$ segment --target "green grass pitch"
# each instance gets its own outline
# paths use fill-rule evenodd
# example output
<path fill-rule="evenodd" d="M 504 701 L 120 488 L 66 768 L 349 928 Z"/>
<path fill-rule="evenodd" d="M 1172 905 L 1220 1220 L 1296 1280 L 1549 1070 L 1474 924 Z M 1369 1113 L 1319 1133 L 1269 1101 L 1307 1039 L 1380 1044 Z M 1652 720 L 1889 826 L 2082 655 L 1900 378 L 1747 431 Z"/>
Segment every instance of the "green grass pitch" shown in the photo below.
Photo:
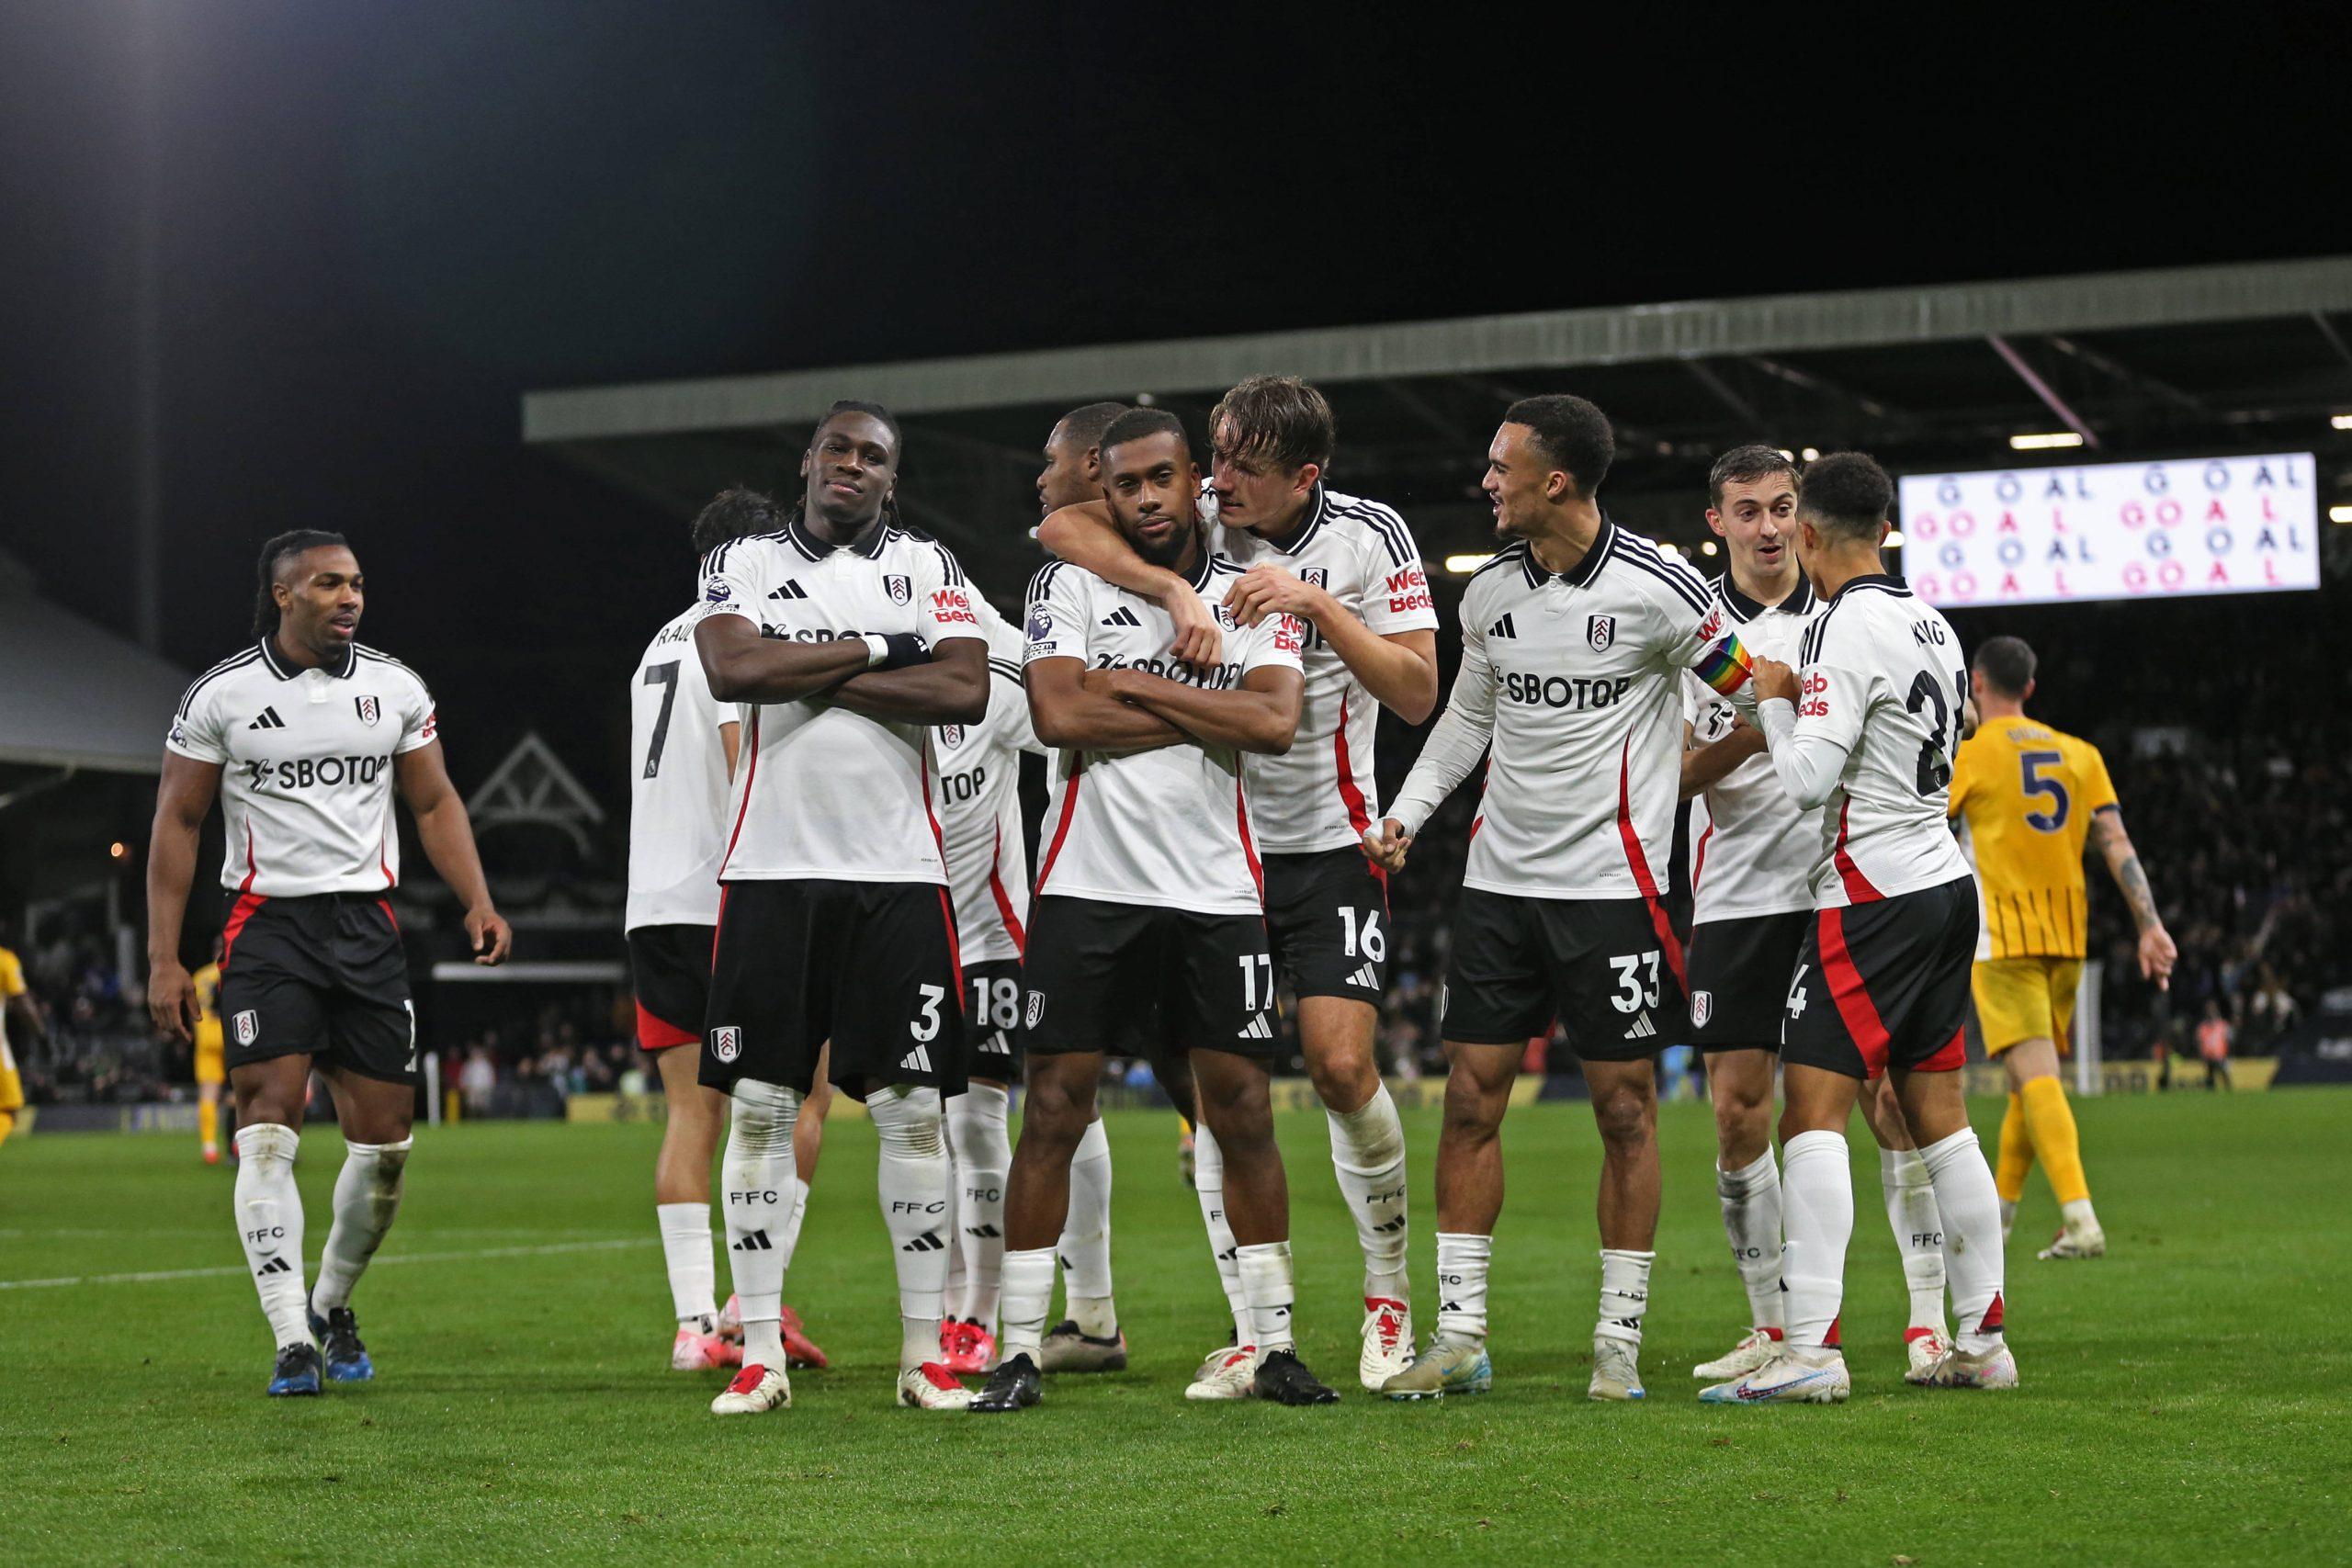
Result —
<path fill-rule="evenodd" d="M 1584 1400 L 1598 1269 L 1591 1209 L 1598 1145 L 1582 1104 L 1525 1107 L 1505 1124 L 1510 1189 L 1496 1251 L 1493 1394 L 1431 1404 L 1390 1404 L 1354 1387 L 1357 1269 L 1317 1115 L 1287 1116 L 1304 1354 L 1344 1395 L 1335 1409 L 1187 1405 L 1182 1385 L 1217 1336 L 1222 1306 L 1165 1114 L 1115 1115 L 1114 1264 L 1135 1366 L 1122 1376 L 1059 1379 L 1036 1411 L 996 1419 L 894 1410 L 895 1294 L 873 1191 L 871 1128 L 835 1124 L 789 1292 L 837 1369 L 796 1376 L 792 1411 L 729 1423 L 705 1412 L 721 1377 L 666 1371 L 671 1324 L 650 1207 L 651 1128 L 487 1124 L 421 1133 L 401 1222 L 356 1299 L 379 1380 L 305 1402 L 263 1398 L 270 1345 L 232 1233 L 229 1169 L 207 1170 L 178 1137 L 23 1136 L 0 1153 L 0 1550 L 6 1562 L 751 1561 L 1347 1562 L 1471 1560 L 1888 1564 L 2341 1562 L 2352 1553 L 2352 1367 L 2344 1313 L 2352 1274 L 2352 1093 L 2308 1090 L 2086 1101 L 2079 1114 L 2111 1256 L 2091 1265 L 2035 1262 L 2055 1210 L 2037 1173 L 2009 1253 L 2008 1321 L 2026 1383 L 2016 1394 L 1928 1393 L 1900 1383 L 1903 1289 L 1877 1197 L 1875 1154 L 1857 1122 L 1858 1222 L 1845 1322 L 1856 1395 L 1845 1408 L 1702 1409 L 1687 1369 L 1731 1343 L 1745 1317 L 1717 1222 L 1705 1108 L 1665 1110 L 1666 1208 L 1643 1360 L 1651 1397 L 1630 1407 Z M 1434 1114 L 1411 1115 L 1415 1289 L 1430 1297 Z M 308 1136 L 301 1167 L 314 1260 L 341 1147 L 329 1129 Z M 198 1276 L 110 1283 L 94 1277 L 204 1269 Z M 1999 1107 L 1975 1107 L 1989 1149 Z"/>

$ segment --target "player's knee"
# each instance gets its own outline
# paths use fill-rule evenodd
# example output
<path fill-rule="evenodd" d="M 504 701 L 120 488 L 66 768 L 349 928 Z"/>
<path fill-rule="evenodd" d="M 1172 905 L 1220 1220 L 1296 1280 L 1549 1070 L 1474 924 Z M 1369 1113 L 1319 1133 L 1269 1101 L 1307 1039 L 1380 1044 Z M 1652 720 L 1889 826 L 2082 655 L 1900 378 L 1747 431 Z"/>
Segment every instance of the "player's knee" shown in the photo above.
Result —
<path fill-rule="evenodd" d="M 1093 1103 L 1091 1085 L 1081 1086 L 1070 1082 L 1066 1075 L 1049 1071 L 1033 1071 L 1023 1104 L 1022 1141 L 1025 1145 L 1033 1137 L 1040 1140 L 1041 1149 L 1074 1148 L 1092 1117 Z M 1041 1066 L 1046 1059 L 1038 1058 L 1035 1064 Z"/>
<path fill-rule="evenodd" d="M 1608 1089 L 1596 1096 L 1593 1106 L 1596 1122 L 1603 1144 L 1613 1148 L 1634 1147 L 1648 1141 L 1654 1135 L 1656 1107 L 1655 1098 L 1631 1087 Z"/>
<path fill-rule="evenodd" d="M 731 1095 L 732 1115 L 729 1141 L 730 1151 L 752 1156 L 774 1156 L 790 1152 L 800 1098 L 797 1091 L 784 1086 L 744 1079 L 737 1081 Z"/>
<path fill-rule="evenodd" d="M 1376 1092 L 1380 1082 L 1370 1048 L 1352 1043 L 1337 1049 L 1319 1051 L 1306 1058 L 1309 1076 L 1319 1100 L 1333 1109 L 1353 1111 Z"/>
<path fill-rule="evenodd" d="M 944 1121 L 938 1090 L 928 1087 L 897 1086 L 876 1090 L 867 1100 L 867 1108 L 885 1156 L 901 1159 L 930 1160 L 944 1154 Z"/>
<path fill-rule="evenodd" d="M 1509 1083 L 1498 1086 L 1482 1080 L 1476 1074 L 1458 1067 L 1448 1077 L 1442 1110 L 1444 1131 L 1458 1137 L 1490 1138 L 1497 1133 L 1509 1101 Z"/>
<path fill-rule="evenodd" d="M 1714 1105 L 1714 1118 L 1719 1147 L 1724 1150 L 1742 1151 L 1758 1147 L 1770 1136 L 1770 1106 L 1765 1099 L 1742 1092 L 1719 1095 Z"/>

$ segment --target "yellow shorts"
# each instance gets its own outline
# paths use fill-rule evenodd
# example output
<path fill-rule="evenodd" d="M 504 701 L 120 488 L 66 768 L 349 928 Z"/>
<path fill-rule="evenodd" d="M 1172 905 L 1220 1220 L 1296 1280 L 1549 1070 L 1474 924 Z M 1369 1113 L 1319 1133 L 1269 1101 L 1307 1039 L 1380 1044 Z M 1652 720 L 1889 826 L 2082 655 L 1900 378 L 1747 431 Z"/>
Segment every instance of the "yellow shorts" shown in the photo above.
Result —
<path fill-rule="evenodd" d="M 1973 995 L 1987 1055 L 1997 1055 L 2024 1041 L 2036 1038 L 2053 1039 L 2062 1054 L 2071 1050 L 2070 1031 L 2083 963 L 2081 959 L 2036 955 L 1977 961 L 1972 975 Z"/>
<path fill-rule="evenodd" d="M 225 1082 L 223 1034 L 218 1023 L 197 1029 L 194 1044 L 194 1076 L 197 1083 L 217 1085 Z"/>
<path fill-rule="evenodd" d="M 18 1073 L 12 1064 L 0 1066 L 0 1112 L 13 1112 L 24 1108 L 25 1100 Z"/>

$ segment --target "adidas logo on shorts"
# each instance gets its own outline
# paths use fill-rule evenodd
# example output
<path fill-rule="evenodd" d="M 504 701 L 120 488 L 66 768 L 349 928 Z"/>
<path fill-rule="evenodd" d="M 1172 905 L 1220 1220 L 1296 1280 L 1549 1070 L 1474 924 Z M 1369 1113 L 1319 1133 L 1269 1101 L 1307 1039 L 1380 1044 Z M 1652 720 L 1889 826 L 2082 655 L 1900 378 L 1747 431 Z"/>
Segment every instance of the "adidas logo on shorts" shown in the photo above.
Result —
<path fill-rule="evenodd" d="M 1347 983 L 1351 986 L 1370 989 L 1379 989 L 1379 985 L 1375 964 L 1368 962 L 1348 978 Z"/>
<path fill-rule="evenodd" d="M 1250 1024 L 1237 1033 L 1238 1038 L 1270 1040 L 1273 1038 L 1273 1032 L 1268 1016 L 1261 1013 L 1255 1017 Z"/>
<path fill-rule="evenodd" d="M 1649 1014 L 1645 1012 L 1628 1027 L 1623 1037 L 1630 1040 L 1657 1037 L 1658 1032 Z"/>

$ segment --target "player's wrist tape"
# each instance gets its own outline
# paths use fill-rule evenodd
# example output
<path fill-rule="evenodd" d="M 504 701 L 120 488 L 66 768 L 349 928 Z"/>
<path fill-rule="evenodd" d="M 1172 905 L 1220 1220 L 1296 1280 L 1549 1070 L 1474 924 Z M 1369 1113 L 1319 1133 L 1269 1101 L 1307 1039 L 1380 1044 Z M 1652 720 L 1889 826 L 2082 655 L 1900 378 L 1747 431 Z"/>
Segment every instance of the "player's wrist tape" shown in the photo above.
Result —
<path fill-rule="evenodd" d="M 867 634 L 861 635 L 869 651 L 867 669 L 872 670 L 890 670 L 924 662 L 928 660 L 930 650 L 918 634 Z"/>

